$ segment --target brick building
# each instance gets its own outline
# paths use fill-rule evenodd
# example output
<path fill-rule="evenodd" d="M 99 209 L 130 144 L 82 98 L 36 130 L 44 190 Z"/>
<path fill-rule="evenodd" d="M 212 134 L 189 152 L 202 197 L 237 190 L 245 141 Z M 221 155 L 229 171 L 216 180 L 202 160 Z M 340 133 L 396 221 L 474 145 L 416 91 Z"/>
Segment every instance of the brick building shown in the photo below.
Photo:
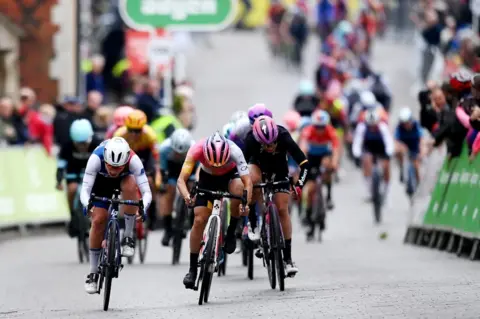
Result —
<path fill-rule="evenodd" d="M 54 46 L 54 35 L 59 31 L 59 27 L 52 21 L 52 10 L 59 0 L 0 0 L 0 94 L 7 94 L 16 97 L 20 86 L 29 86 L 35 90 L 40 101 L 45 102 L 52 102 L 58 98 L 58 80 L 51 78 L 50 64 L 55 57 Z"/>

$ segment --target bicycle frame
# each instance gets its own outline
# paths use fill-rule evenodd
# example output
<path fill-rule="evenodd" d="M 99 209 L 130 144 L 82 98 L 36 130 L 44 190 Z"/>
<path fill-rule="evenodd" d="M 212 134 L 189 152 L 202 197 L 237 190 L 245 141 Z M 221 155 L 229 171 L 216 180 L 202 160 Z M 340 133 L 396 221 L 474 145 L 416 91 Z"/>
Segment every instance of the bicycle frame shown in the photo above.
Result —
<path fill-rule="evenodd" d="M 215 269 L 218 263 L 219 246 L 223 241 L 223 235 L 221 230 L 222 228 L 221 217 L 222 207 L 224 203 L 224 199 L 215 199 L 213 203 L 212 213 L 207 222 L 207 224 L 204 230 L 202 240 L 205 244 L 201 246 L 200 255 L 200 263 L 204 258 L 204 249 L 209 239 L 209 229 L 213 219 L 217 219 L 217 224 L 218 222 L 219 227 L 217 227 L 216 236 L 219 240 L 215 244 L 215 251 L 213 265 L 213 269 Z"/>

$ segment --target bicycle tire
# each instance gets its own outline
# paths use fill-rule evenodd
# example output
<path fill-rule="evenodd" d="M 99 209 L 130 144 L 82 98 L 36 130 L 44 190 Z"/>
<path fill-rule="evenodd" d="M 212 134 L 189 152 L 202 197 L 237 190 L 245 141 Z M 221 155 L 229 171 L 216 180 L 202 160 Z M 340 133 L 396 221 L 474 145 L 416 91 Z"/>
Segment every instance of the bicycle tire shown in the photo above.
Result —
<path fill-rule="evenodd" d="M 248 265 L 248 254 L 246 245 L 242 239 L 242 265 L 247 267 Z"/>
<path fill-rule="evenodd" d="M 314 219 L 313 226 L 314 227 L 317 225 L 321 226 L 322 223 L 324 228 L 326 213 L 325 200 L 323 194 L 323 185 L 322 178 L 318 177 L 315 184 L 316 189 L 315 190 L 316 199 L 313 204 Z M 321 235 L 320 233 L 320 237 L 321 239 Z"/>
<path fill-rule="evenodd" d="M 378 173 L 379 172 L 374 171 L 372 178 L 372 197 L 374 209 L 374 219 L 377 224 L 381 222 L 381 204 L 380 183 L 380 177 Z"/>
<path fill-rule="evenodd" d="M 274 244 L 272 257 L 272 262 L 276 264 L 276 273 L 279 287 L 280 291 L 284 291 L 285 287 L 285 270 L 282 251 L 284 244 L 282 237 L 281 227 L 279 219 L 278 211 L 275 205 L 271 204 L 268 209 L 269 209 L 271 228 L 271 236 L 273 240 Z"/>
<path fill-rule="evenodd" d="M 177 201 L 175 205 L 176 211 L 176 217 L 174 223 L 173 222 L 174 227 L 173 238 L 172 243 L 173 241 L 173 247 L 172 264 L 174 265 L 179 264 L 183 239 L 183 233 L 185 225 L 186 214 L 186 210 L 185 203 L 180 196 L 177 196 Z"/>
<path fill-rule="evenodd" d="M 89 247 L 86 236 L 80 234 L 77 240 L 77 246 L 79 259 L 80 263 L 83 263 L 85 260 L 88 264 L 89 260 Z"/>
<path fill-rule="evenodd" d="M 213 268 L 214 256 L 217 238 L 218 218 L 213 218 L 210 224 L 208 238 L 204 252 L 203 251 L 204 256 L 202 264 L 202 272 L 203 274 L 199 299 L 199 305 L 203 305 L 203 302 L 207 303 L 209 296 L 214 269 Z"/>
<path fill-rule="evenodd" d="M 254 251 L 253 247 L 247 247 L 248 251 L 248 278 L 251 280 L 253 280 L 254 276 Z"/>
<path fill-rule="evenodd" d="M 413 166 L 414 165 L 410 165 L 408 171 L 407 189 L 406 191 L 408 196 L 412 197 L 415 192 L 416 188 L 416 179 L 415 170 Z"/>
<path fill-rule="evenodd" d="M 276 287 L 276 274 L 275 263 L 271 263 L 271 255 L 272 253 L 270 247 L 271 243 L 271 239 L 268 236 L 267 227 L 271 228 L 270 227 L 270 225 L 267 225 L 266 220 L 266 213 L 263 218 L 262 236 L 263 254 L 264 264 L 266 265 L 267 269 L 268 276 L 271 289 L 275 289 Z"/>
<path fill-rule="evenodd" d="M 145 259 L 148 245 L 148 230 L 145 223 L 141 222 L 143 223 L 140 223 L 141 227 L 143 227 L 142 234 L 142 238 L 138 238 L 138 235 L 137 238 L 139 255 L 139 259 L 141 264 L 144 264 Z"/>
<path fill-rule="evenodd" d="M 105 268 L 105 280 L 104 301 L 103 308 L 105 312 L 108 310 L 110 298 L 112 282 L 114 276 L 114 272 L 116 252 L 116 232 L 115 223 L 111 221 L 109 228 L 107 238 L 108 241 L 107 246 L 107 264 Z"/>
<path fill-rule="evenodd" d="M 227 201 L 224 201 L 222 205 L 221 223 L 222 231 L 222 238 L 226 238 L 229 222 L 229 213 L 228 215 L 229 210 L 227 205 Z M 224 276 L 226 275 L 227 255 L 228 254 L 223 254 L 223 261 L 218 267 L 218 275 L 219 277 L 223 275 Z"/>

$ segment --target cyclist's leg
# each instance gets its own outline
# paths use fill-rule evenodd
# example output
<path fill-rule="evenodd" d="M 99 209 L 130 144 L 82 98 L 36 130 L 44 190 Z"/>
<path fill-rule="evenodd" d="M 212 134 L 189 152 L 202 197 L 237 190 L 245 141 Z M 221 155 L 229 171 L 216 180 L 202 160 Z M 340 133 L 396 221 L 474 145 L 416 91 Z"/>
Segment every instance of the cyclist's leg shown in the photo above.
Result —
<path fill-rule="evenodd" d="M 416 179 L 417 185 L 420 181 L 420 170 L 421 162 L 419 154 L 420 151 L 419 150 L 417 151 L 410 151 L 409 158 L 410 156 L 410 159 L 413 163 L 415 170 Z"/>
<path fill-rule="evenodd" d="M 321 167 L 323 168 L 324 172 L 323 177 L 323 181 L 327 189 L 327 197 L 326 195 L 327 203 L 327 208 L 332 210 L 334 206 L 331 194 L 332 194 L 332 173 L 331 169 L 332 163 L 332 157 L 330 153 L 322 158 Z"/>
<path fill-rule="evenodd" d="M 74 212 L 74 201 L 77 193 L 78 185 L 78 179 L 77 177 L 69 179 L 68 176 L 66 180 L 67 184 L 67 197 L 69 208 L 71 219 L 68 225 L 68 232 L 71 237 L 76 237 L 79 233 L 78 220 L 78 216 L 75 216 L 76 212 Z M 75 176 L 77 176 L 76 173 Z"/>
<path fill-rule="evenodd" d="M 125 205 L 122 209 L 125 221 L 125 230 L 123 235 L 122 244 L 122 255 L 128 257 L 134 256 L 135 249 L 135 243 L 133 240 L 133 233 L 135 225 L 138 208 L 134 206 L 129 206 Z M 120 186 L 122 198 L 126 200 L 138 200 L 138 194 L 137 185 L 135 179 L 132 175 L 128 175 L 121 180 Z"/>
<path fill-rule="evenodd" d="M 404 166 L 403 166 L 405 155 L 407 151 L 406 145 L 403 143 L 397 140 L 396 142 L 395 140 L 395 157 L 397 161 L 398 167 L 399 165 L 400 182 L 403 183 L 404 179 Z"/>
<path fill-rule="evenodd" d="M 168 178 L 167 182 L 166 191 L 160 198 L 161 208 L 160 213 L 162 217 L 165 230 L 164 235 L 162 239 L 162 246 L 168 246 L 170 239 L 172 235 L 172 216 L 173 206 L 175 198 L 176 192 L 176 178 Z"/>
<path fill-rule="evenodd" d="M 385 199 L 388 193 L 390 182 L 390 157 L 383 153 L 379 155 L 379 160 L 381 160 L 381 163 L 383 171 L 383 181 L 384 181 L 383 185 L 382 194 Z"/>
<path fill-rule="evenodd" d="M 367 193 L 368 198 L 370 198 L 371 194 L 372 170 L 373 171 L 373 154 L 367 151 L 364 151 L 362 158 L 362 170 L 365 182 L 365 185 Z"/>
<path fill-rule="evenodd" d="M 284 260 L 287 265 L 287 274 L 293 274 L 299 271 L 295 266 L 292 261 L 291 249 L 292 239 L 292 227 L 291 220 L 290 216 L 288 212 L 288 204 L 290 195 L 290 191 L 288 187 L 284 187 L 275 189 L 274 203 L 277 208 L 282 229 L 285 241 L 285 247 L 283 251 Z M 281 174 L 274 179 L 278 180 L 278 181 L 287 179 L 289 177 Z"/>
<path fill-rule="evenodd" d="M 310 227 L 310 229 L 307 235 L 311 236 L 314 232 L 315 227 L 314 222 L 312 219 L 312 213 L 313 201 L 315 197 L 315 181 L 318 175 L 322 159 L 322 156 L 317 156 L 307 155 L 310 167 L 309 171 L 307 175 L 305 187 L 307 196 L 306 219 Z"/>
<path fill-rule="evenodd" d="M 241 201 L 234 199 L 230 199 L 230 219 L 228 227 L 224 245 L 224 249 L 226 253 L 231 254 L 235 251 L 236 247 L 236 238 L 235 234 L 238 223 L 240 219 L 240 209 Z M 239 196 L 243 195 L 244 186 L 237 173 L 231 174 L 231 179 L 228 188 L 229 192 L 235 195 Z"/>
<path fill-rule="evenodd" d="M 257 214 L 256 210 L 257 202 L 262 203 L 263 201 L 262 194 L 260 189 L 253 189 L 252 198 L 252 202 L 249 208 L 250 212 L 249 213 L 249 219 L 251 227 L 254 232 L 257 225 Z M 257 164 L 251 163 L 249 166 L 249 171 L 253 186 L 254 185 L 262 182 L 262 172 L 260 168 Z M 258 233 L 260 232 L 255 232 Z"/>

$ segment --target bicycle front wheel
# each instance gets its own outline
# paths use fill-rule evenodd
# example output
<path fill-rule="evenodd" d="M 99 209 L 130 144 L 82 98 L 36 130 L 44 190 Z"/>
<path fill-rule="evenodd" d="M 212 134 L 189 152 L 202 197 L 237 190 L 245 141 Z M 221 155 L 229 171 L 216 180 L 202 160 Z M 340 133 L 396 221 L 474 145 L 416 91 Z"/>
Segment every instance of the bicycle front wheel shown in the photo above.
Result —
<path fill-rule="evenodd" d="M 177 200 L 175 206 L 176 210 L 176 214 L 175 219 L 173 225 L 174 225 L 173 242 L 173 249 L 172 264 L 174 265 L 179 263 L 181 253 L 181 249 L 183 240 L 183 232 L 184 232 L 187 209 L 183 200 L 181 196 L 177 196 Z"/>
<path fill-rule="evenodd" d="M 212 218 L 208 232 L 208 240 L 204 251 L 204 255 L 202 267 L 202 271 L 201 271 L 203 275 L 200 294 L 199 299 L 199 305 L 203 305 L 203 302 L 207 303 L 208 301 L 214 270 L 215 249 L 218 238 L 217 237 L 218 227 L 219 227 L 217 218 Z"/>
<path fill-rule="evenodd" d="M 382 205 L 381 201 L 382 201 L 380 189 L 380 176 L 378 172 L 374 172 L 372 180 L 372 197 L 374 208 L 374 217 L 375 221 L 377 224 L 381 222 L 381 205 Z"/>
<path fill-rule="evenodd" d="M 275 205 L 272 203 L 269 207 L 269 211 L 271 228 L 271 238 L 273 243 L 274 243 L 272 251 L 273 252 L 271 262 L 276 265 L 277 277 L 280 291 L 284 291 L 285 287 L 284 285 L 285 275 L 285 268 L 283 259 L 283 255 L 282 251 L 284 246 L 284 242 L 279 219 L 278 211 Z"/>
<path fill-rule="evenodd" d="M 116 264 L 116 236 L 117 238 L 115 223 L 111 222 L 108 230 L 107 239 L 107 263 L 105 269 L 105 281 L 104 302 L 103 307 L 104 311 L 107 311 L 109 306 L 110 297 L 112 281 L 114 276 Z"/>

